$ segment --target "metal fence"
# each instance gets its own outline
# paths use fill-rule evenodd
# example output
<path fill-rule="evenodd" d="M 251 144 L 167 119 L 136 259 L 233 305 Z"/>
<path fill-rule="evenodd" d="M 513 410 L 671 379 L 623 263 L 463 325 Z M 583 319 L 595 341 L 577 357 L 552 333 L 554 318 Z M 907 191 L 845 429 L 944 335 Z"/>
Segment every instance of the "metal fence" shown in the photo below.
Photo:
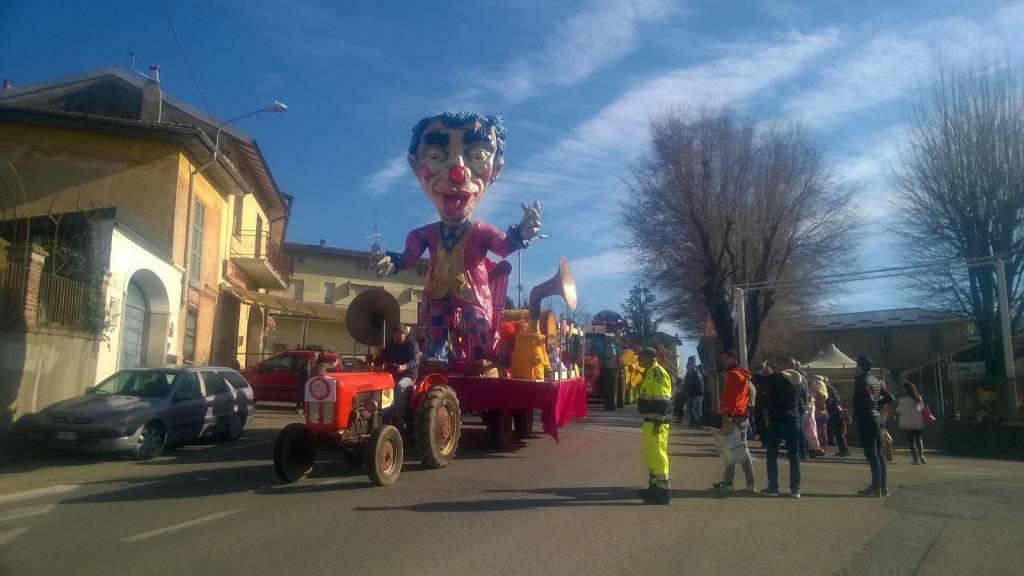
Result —
<path fill-rule="evenodd" d="M 232 237 L 231 250 L 232 257 L 253 258 L 259 258 L 267 260 L 282 277 L 290 278 L 292 271 L 292 264 L 290 258 L 270 235 L 269 232 L 258 233 L 253 231 L 244 231 Z"/>
<path fill-rule="evenodd" d="M 37 309 L 37 321 L 39 326 L 54 326 L 83 331 L 89 330 L 91 312 L 89 308 L 89 294 L 90 286 L 86 283 L 63 278 L 46 273 L 41 273 Z"/>
<path fill-rule="evenodd" d="M 1011 388 L 1010 383 L 1006 378 L 986 377 L 987 378 L 956 379 L 949 383 L 946 389 L 945 407 L 947 414 L 963 421 L 988 422 L 1002 421 L 1009 415 Z M 1015 379 L 1016 401 L 1019 407 L 1022 400 L 1021 395 L 1024 390 L 1024 376 L 1019 376 Z"/>

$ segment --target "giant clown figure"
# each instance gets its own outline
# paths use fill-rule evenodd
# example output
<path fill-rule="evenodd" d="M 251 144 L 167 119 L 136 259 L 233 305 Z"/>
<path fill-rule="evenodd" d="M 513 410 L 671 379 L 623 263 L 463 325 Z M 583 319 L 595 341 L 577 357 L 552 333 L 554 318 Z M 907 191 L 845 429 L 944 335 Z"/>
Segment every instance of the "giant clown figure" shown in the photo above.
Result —
<path fill-rule="evenodd" d="M 377 275 L 386 276 L 416 264 L 428 248 L 431 256 L 423 303 L 422 318 L 428 332 L 425 360 L 449 361 L 449 338 L 467 339 L 471 351 L 468 360 L 481 359 L 492 347 L 492 298 L 489 285 L 487 255 L 492 252 L 503 258 L 528 245 L 540 232 L 540 203 L 523 204 L 523 218 L 504 233 L 491 225 L 471 219 L 473 210 L 503 169 L 506 131 L 500 117 L 469 113 L 448 113 L 422 119 L 413 129 L 408 159 L 423 191 L 437 209 L 441 221 L 412 230 L 407 236 L 404 253 L 384 252 L 375 244 L 371 252 Z"/>

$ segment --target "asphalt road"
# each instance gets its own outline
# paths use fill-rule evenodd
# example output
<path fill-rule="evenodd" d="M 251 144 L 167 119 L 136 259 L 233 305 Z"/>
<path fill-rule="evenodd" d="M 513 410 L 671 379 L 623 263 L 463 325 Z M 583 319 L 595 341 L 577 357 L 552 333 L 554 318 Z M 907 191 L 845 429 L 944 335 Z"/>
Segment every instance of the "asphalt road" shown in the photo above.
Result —
<path fill-rule="evenodd" d="M 719 495 L 707 489 L 721 471 L 709 432 L 673 428 L 671 434 L 673 501 L 670 507 L 642 506 L 634 494 L 645 481 L 637 418 L 632 410 L 607 413 L 591 408 L 591 417 L 563 430 L 561 445 L 542 435 L 504 453 L 486 449 L 483 429 L 469 421 L 456 460 L 445 470 L 427 470 L 408 462 L 396 486 L 372 488 L 363 472 L 340 462 L 322 461 L 309 480 L 282 486 L 273 472 L 271 452 L 275 432 L 298 417 L 284 410 L 261 410 L 239 442 L 182 447 L 150 462 L 49 454 L 0 466 L 0 575 L 208 574 L 287 575 L 304 574 L 786 574 L 816 575 L 839 574 L 1020 574 L 1024 553 L 1024 463 L 931 456 L 928 466 L 909 466 L 907 453 L 899 451 L 889 473 L 893 496 L 886 500 L 852 496 L 868 482 L 868 468 L 861 457 L 829 458 L 804 464 L 803 499 Z M 757 481 L 764 483 L 763 453 L 755 451 Z"/>

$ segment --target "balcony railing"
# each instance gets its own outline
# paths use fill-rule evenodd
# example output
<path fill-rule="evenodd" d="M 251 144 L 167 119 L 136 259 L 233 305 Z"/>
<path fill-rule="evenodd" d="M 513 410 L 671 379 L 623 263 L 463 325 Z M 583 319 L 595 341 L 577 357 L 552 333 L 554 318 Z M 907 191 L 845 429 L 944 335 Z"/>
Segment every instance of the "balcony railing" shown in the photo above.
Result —
<path fill-rule="evenodd" d="M 290 259 L 268 232 L 259 233 L 244 231 L 232 237 L 231 252 L 231 258 L 260 259 L 267 261 L 282 279 L 286 281 L 292 276 L 292 265 Z"/>

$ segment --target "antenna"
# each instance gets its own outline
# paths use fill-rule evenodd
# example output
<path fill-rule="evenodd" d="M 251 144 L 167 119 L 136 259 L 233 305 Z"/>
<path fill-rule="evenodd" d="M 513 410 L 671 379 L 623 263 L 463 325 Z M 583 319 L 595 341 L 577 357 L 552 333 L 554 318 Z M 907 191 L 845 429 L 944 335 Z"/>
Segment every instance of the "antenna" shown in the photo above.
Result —
<path fill-rule="evenodd" d="M 378 244 L 380 239 L 383 237 L 383 228 L 386 223 L 380 217 L 380 211 L 373 211 L 373 224 L 371 228 L 371 233 L 365 237 L 372 242 L 370 244 Z"/>
<path fill-rule="evenodd" d="M 129 53 L 130 59 L 129 73 L 134 74 L 135 72 L 136 56 L 134 51 L 130 51 Z"/>

